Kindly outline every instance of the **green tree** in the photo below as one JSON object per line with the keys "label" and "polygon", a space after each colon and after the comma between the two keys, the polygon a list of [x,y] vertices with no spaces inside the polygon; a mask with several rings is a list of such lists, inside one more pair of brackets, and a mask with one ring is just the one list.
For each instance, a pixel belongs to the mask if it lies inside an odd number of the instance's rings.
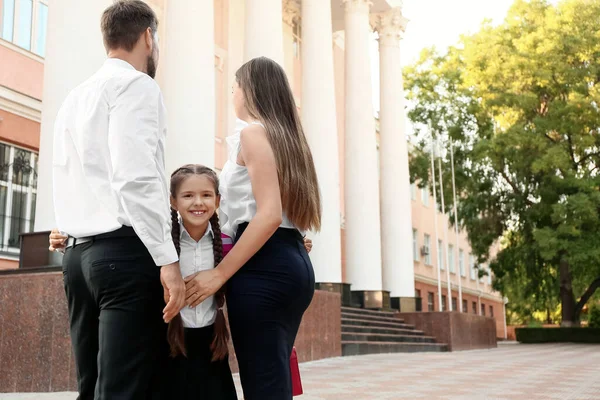
{"label": "green tree", "polygon": [[598,305],[593,305],[590,309],[590,313],[589,317],[588,326],[591,328],[600,328],[600,306]]}
{"label": "green tree", "polygon": [[[457,190],[459,194],[459,219],[469,234],[471,244],[481,263],[488,258],[493,245],[500,244],[500,250],[489,264],[495,276],[495,288],[520,300],[520,306],[530,303],[531,309],[553,311],[559,299],[563,325],[578,324],[581,309],[600,284],[600,20],[600,0],[565,0],[554,6],[542,0],[516,0],[503,23],[496,27],[485,21],[477,34],[463,37],[458,45],[441,54],[432,49],[424,51],[417,63],[404,71],[410,102],[409,117],[415,126],[417,142],[411,162],[411,178],[429,184],[429,132],[447,142],[453,140]],[[450,213],[452,205],[451,176],[445,176],[445,201]],[[442,154],[449,175],[448,155]]]}

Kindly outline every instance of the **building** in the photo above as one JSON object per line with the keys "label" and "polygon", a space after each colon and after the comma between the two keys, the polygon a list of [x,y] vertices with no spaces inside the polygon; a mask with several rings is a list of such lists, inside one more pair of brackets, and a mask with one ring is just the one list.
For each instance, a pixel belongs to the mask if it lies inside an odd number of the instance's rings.
{"label": "building", "polygon": [[[378,309],[394,304],[405,310],[418,309],[420,301],[423,311],[456,309],[496,317],[500,337],[504,327],[503,298],[491,289],[490,278],[474,278],[472,256],[464,232],[457,241],[451,227],[445,236],[446,216],[434,214],[431,194],[410,188],[400,60],[401,37],[409,22],[401,12],[402,0],[147,0],[158,14],[161,58],[157,79],[163,90],[169,114],[167,169],[171,170],[187,162],[201,163],[220,169],[226,160],[226,137],[236,126],[230,93],[236,69],[246,60],[263,55],[280,62],[288,74],[312,149],[322,190],[324,217],[322,233],[314,236],[313,260],[320,288],[342,292],[344,301]],[[52,129],[55,115],[67,92],[94,72],[106,58],[98,26],[101,12],[111,1],[54,0],[49,14],[47,0],[0,0],[0,147],[0,164],[4,165],[0,182],[0,205],[3,210],[0,269],[18,266],[18,232],[38,232],[42,236],[54,226],[52,207]],[[369,41],[373,30],[379,34],[381,110],[377,121],[373,116]],[[435,217],[438,221],[441,247],[435,241]],[[448,249],[448,263],[439,249]],[[439,281],[442,291],[438,292],[438,265],[441,273]]]}
{"label": "building", "polygon": [[21,1],[9,0],[0,0],[0,7],[0,216],[0,269],[14,268],[18,266],[19,248],[19,233],[33,230],[37,192],[37,171],[41,118],[46,29],[48,18],[48,6],[46,0]]}

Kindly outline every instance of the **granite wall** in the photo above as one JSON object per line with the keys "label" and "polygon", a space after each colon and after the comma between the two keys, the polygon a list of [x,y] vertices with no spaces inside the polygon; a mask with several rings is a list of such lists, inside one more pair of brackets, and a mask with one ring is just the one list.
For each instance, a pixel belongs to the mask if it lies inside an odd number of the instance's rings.
{"label": "granite wall", "polygon": [[416,312],[414,313],[398,313],[397,317],[403,319],[408,324],[414,325],[418,329],[423,331],[426,335],[434,337],[438,343],[447,343],[450,351],[454,351],[492,348],[497,347],[496,330],[496,323],[494,318],[465,313],[453,312]]}
{"label": "granite wall", "polygon": [[[43,392],[76,390],[76,375],[69,335],[67,307],[63,287],[61,271],[38,273],[15,273],[0,275],[0,392]],[[316,291],[313,301],[305,315],[296,342],[296,346],[300,362],[338,356],[341,356],[341,300],[339,294],[320,291]],[[232,353],[231,360],[233,370],[237,371],[235,357]]]}

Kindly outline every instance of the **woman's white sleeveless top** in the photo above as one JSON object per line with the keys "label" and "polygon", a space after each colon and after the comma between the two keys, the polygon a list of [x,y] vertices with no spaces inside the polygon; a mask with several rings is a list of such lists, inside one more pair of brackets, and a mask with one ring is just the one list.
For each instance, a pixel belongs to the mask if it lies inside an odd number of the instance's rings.
{"label": "woman's white sleeveless top", "polygon": [[[241,132],[248,124],[244,121],[237,119],[236,124],[235,133],[226,138],[228,146],[228,158],[221,172],[219,189],[221,196],[219,215],[222,233],[234,238],[236,234],[238,226],[245,222],[250,222],[256,213],[256,201],[253,194],[251,182],[247,168],[237,163],[237,158],[241,148],[240,138]],[[282,218],[282,223],[280,227],[297,229],[283,213]],[[252,122],[252,124],[257,124],[263,126],[260,122]]]}

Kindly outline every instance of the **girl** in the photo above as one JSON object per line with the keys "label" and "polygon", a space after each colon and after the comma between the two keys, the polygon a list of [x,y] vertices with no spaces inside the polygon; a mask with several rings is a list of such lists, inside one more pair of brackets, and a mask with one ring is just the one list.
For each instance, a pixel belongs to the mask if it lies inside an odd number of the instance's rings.
{"label": "girl", "polygon": [[248,124],[243,130],[227,138],[229,146],[229,158],[222,171],[220,189],[222,196],[220,211],[224,232],[235,239],[235,246],[216,268],[200,272],[186,288],[187,294],[196,301],[201,301],[217,292],[227,280],[228,316],[244,394],[245,400],[292,400],[292,387],[290,369],[290,356],[303,314],[310,303],[314,292],[314,271],[303,244],[302,231],[319,229],[321,219],[319,190],[314,164],[285,72],[277,63],[261,56],[244,64],[237,72],[233,96],[236,116]]}
{"label": "girl", "polygon": [[[213,297],[208,298],[201,303],[197,301],[187,301],[188,306],[181,310],[180,314],[169,324],[168,337],[171,353],[166,383],[168,392],[163,398],[188,400],[192,399],[236,400],[237,396],[228,361],[228,333],[223,312],[224,294],[221,290]],[[185,165],[173,172],[170,185],[172,212],[172,230],[173,240],[180,257],[181,274],[188,283],[202,270],[212,269],[222,260],[223,246],[219,220],[216,210],[219,206],[220,198],[218,188],[218,179],[214,171],[204,165]]]}
{"label": "girl", "polygon": [[[222,292],[218,292],[215,299],[209,297],[200,305],[198,299],[188,298],[188,306],[169,325],[168,340],[172,356],[165,371],[165,385],[162,399],[216,399],[233,400],[237,398],[235,389],[227,360],[227,339],[228,335],[222,311],[224,297]],[[198,271],[209,269],[218,264],[224,252],[232,248],[231,238],[220,233],[218,216],[215,212],[220,202],[217,175],[210,169],[200,165],[185,165],[172,173],[170,185],[172,212],[172,233],[180,258],[180,268],[188,287],[194,287]],[[51,252],[63,248],[66,237],[54,228],[49,239]],[[312,247],[312,240],[304,239],[304,247],[308,253]]]}

